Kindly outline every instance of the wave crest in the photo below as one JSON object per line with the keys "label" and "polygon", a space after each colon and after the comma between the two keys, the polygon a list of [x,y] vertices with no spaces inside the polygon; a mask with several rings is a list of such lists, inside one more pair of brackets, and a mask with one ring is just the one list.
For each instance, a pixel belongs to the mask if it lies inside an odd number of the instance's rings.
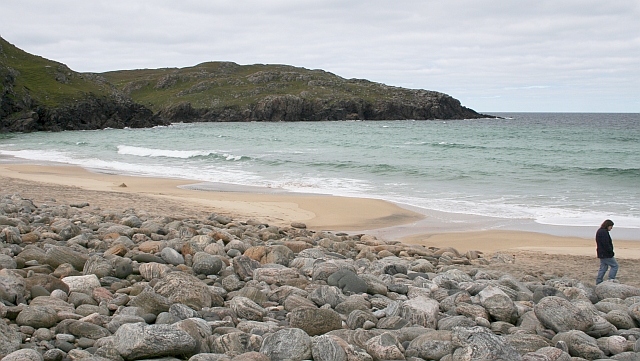
{"label": "wave crest", "polygon": [[220,153],[213,151],[191,150],[178,150],[158,149],[141,147],[122,145],[118,145],[118,154],[125,155],[130,155],[142,157],[156,157],[175,158],[186,159],[200,157],[213,157],[233,161],[237,161],[245,159],[245,157],[241,155],[236,155],[225,153],[220,154]]}

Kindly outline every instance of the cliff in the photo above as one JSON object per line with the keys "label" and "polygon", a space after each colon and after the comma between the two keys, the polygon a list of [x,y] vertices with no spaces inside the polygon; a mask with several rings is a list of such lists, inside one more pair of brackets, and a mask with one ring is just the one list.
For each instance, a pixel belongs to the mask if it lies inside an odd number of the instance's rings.
{"label": "cliff", "polygon": [[162,118],[171,121],[310,121],[333,120],[463,119],[487,117],[461,105],[459,101],[448,95],[434,91],[405,89],[359,79],[345,79],[328,72],[283,65],[240,65],[228,62],[207,62],[193,67],[178,69],[134,70],[103,73],[104,77],[132,99],[151,108]]}
{"label": "cliff", "polygon": [[0,132],[15,132],[81,130],[133,127],[149,127],[177,122],[252,121],[317,121],[330,120],[469,119],[487,117],[461,105],[459,101],[446,94],[433,91],[406,89],[358,79],[346,79],[328,72],[283,65],[240,65],[228,62],[209,62],[186,68],[114,71],[100,74],[74,72],[64,64],[27,53],[4,40],[0,36]]}
{"label": "cliff", "polygon": [[161,119],[156,118],[151,110],[134,102],[111,85],[104,78],[94,74],[82,74],[71,70],[66,65],[27,53],[0,38],[0,132],[17,132],[79,130],[132,127],[147,127],[162,123]]}

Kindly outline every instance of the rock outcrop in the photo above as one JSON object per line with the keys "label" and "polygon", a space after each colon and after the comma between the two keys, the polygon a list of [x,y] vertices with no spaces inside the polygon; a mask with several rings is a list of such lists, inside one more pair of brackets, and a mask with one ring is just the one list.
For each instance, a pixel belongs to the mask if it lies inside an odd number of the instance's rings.
{"label": "rock outcrop", "polygon": [[406,89],[358,79],[345,79],[327,72],[281,65],[255,65],[241,66],[235,63],[221,62],[203,63],[191,68],[119,71],[96,74],[75,72],[63,64],[26,53],[0,38],[0,132],[15,132],[85,130],[112,128],[141,128],[180,122],[283,121],[371,120],[386,120],[473,119],[487,117],[461,105],[459,101],[448,95],[434,91]]}

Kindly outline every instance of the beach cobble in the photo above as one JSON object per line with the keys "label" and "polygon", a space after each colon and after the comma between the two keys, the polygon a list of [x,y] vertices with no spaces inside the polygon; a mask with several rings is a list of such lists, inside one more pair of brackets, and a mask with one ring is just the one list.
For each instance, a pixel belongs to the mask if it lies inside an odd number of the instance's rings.
{"label": "beach cobble", "polygon": [[65,361],[70,360],[315,360],[595,360],[599,359],[640,360],[640,288],[608,281],[593,287],[574,279],[528,275],[519,278],[491,269],[491,265],[515,261],[507,254],[484,255],[474,250],[463,254],[452,248],[436,248],[379,240],[372,236],[313,231],[300,222],[279,228],[253,220],[241,221],[214,214],[205,219],[175,219],[170,216],[155,217],[140,209],[102,210],[87,203],[61,204],[54,201],[39,205],[16,194],[0,195],[0,359],[9,360]]}

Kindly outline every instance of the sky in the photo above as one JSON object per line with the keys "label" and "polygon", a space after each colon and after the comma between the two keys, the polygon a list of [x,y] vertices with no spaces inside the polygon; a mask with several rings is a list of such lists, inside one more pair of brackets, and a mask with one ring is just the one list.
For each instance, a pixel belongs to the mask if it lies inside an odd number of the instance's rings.
{"label": "sky", "polygon": [[640,112],[640,0],[399,0],[393,1],[365,0],[180,0],[112,0],[108,1],[66,0],[0,0],[0,36],[25,51],[67,64],[73,70],[83,72],[102,72],[112,70],[192,66],[207,61],[230,61],[242,64],[283,64],[328,71],[345,78],[360,78],[395,86],[444,92],[460,100],[463,105],[480,112]]}

